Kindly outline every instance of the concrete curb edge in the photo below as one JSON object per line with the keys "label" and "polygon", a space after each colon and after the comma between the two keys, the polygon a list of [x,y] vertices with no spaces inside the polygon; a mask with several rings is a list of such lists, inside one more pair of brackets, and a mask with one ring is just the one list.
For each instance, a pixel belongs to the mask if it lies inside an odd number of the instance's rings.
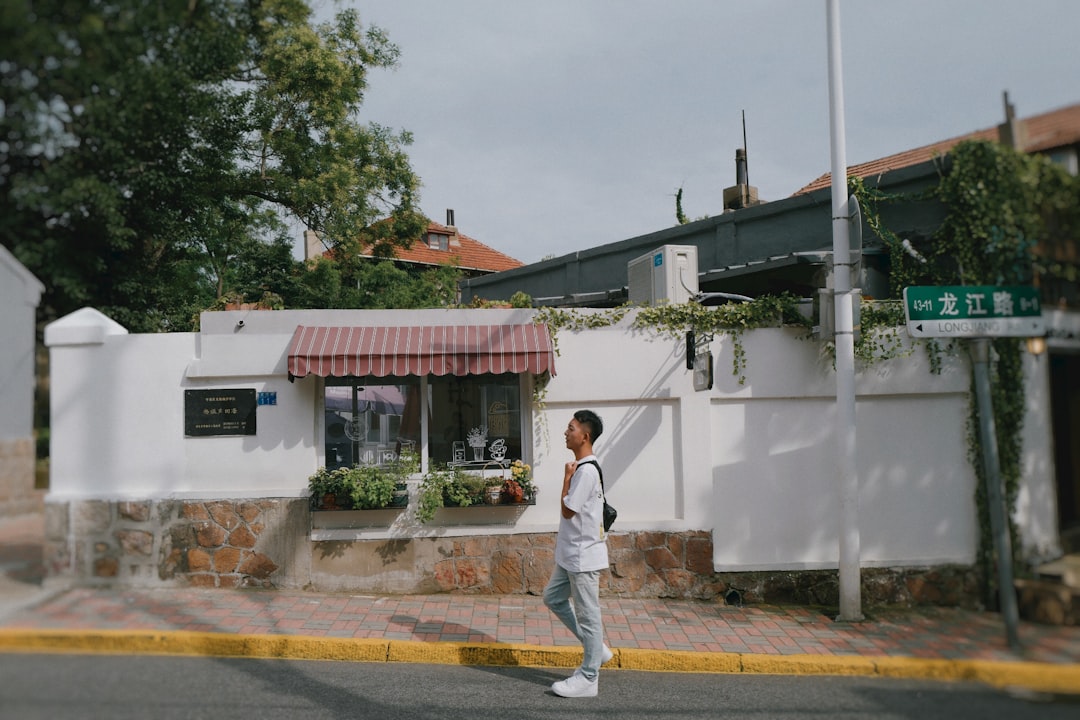
{"label": "concrete curb edge", "polygon": [[[402,640],[341,638],[289,635],[246,635],[206,632],[145,630],[74,630],[0,628],[0,652],[63,652],[81,654],[146,654],[344,661],[573,668],[581,663],[580,649],[520,644],[433,642]],[[950,660],[897,657],[778,655],[613,648],[615,656],[605,668],[643,671],[736,674],[831,675],[981,682],[998,688],[1017,687],[1042,692],[1080,694],[1080,666],[1018,661]]]}

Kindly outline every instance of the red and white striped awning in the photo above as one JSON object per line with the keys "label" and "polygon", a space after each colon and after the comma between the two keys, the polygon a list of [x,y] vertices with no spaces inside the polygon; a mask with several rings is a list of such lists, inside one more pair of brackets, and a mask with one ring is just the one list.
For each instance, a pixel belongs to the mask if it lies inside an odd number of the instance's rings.
{"label": "red and white striped awning", "polygon": [[289,348],[288,370],[291,377],[303,377],[310,374],[326,377],[358,376],[455,375],[516,373],[555,374],[553,345],[546,324],[483,325],[350,327],[297,326]]}

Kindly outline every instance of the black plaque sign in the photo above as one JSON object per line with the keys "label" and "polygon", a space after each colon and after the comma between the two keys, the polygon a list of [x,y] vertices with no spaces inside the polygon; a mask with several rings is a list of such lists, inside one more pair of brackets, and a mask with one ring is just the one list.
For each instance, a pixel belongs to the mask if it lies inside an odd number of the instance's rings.
{"label": "black plaque sign", "polygon": [[252,389],[226,389],[200,390],[185,390],[185,436],[190,437],[248,435],[256,435],[256,391]]}

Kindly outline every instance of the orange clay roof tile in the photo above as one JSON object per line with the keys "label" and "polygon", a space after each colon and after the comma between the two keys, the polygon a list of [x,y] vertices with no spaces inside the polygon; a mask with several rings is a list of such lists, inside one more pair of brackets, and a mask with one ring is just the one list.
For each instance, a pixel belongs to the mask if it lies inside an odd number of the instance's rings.
{"label": "orange clay roof tile", "polygon": [[[489,272],[497,272],[520,267],[523,263],[472,238],[438,223],[430,222],[425,233],[425,237],[416,239],[408,249],[397,247],[394,251],[395,257],[400,261],[432,265],[450,264],[461,269]],[[459,245],[450,245],[447,250],[432,249],[426,242],[426,233],[446,234],[453,240],[459,241]],[[365,256],[369,256],[370,246],[362,251]]]}
{"label": "orange clay roof tile", "polygon": [[[1026,152],[1037,152],[1068,145],[1080,143],[1080,103],[1021,120],[1025,137],[1022,150]],[[998,130],[996,126],[867,162],[848,167],[848,175],[863,178],[873,177],[898,169],[915,165],[945,154],[954,146],[965,140],[998,140]],[[794,195],[801,195],[831,186],[831,173],[826,173],[795,192]]]}

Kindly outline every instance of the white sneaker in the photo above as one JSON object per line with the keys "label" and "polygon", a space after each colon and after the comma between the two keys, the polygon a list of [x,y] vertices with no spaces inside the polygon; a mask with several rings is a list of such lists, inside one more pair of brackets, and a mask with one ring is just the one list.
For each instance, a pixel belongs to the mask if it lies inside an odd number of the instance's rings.
{"label": "white sneaker", "polygon": [[566,679],[555,683],[551,687],[552,691],[557,695],[568,698],[589,697],[594,697],[598,695],[598,677],[590,681],[582,675],[576,673]]}
{"label": "white sneaker", "polygon": [[[602,653],[601,666],[605,664],[611,660],[614,655],[612,650],[605,644],[602,647]],[[580,675],[582,670],[582,666],[578,666],[574,674]]]}
{"label": "white sneaker", "polygon": [[602,658],[601,665],[605,664],[613,658],[614,654],[612,650],[605,644],[602,647]]}

